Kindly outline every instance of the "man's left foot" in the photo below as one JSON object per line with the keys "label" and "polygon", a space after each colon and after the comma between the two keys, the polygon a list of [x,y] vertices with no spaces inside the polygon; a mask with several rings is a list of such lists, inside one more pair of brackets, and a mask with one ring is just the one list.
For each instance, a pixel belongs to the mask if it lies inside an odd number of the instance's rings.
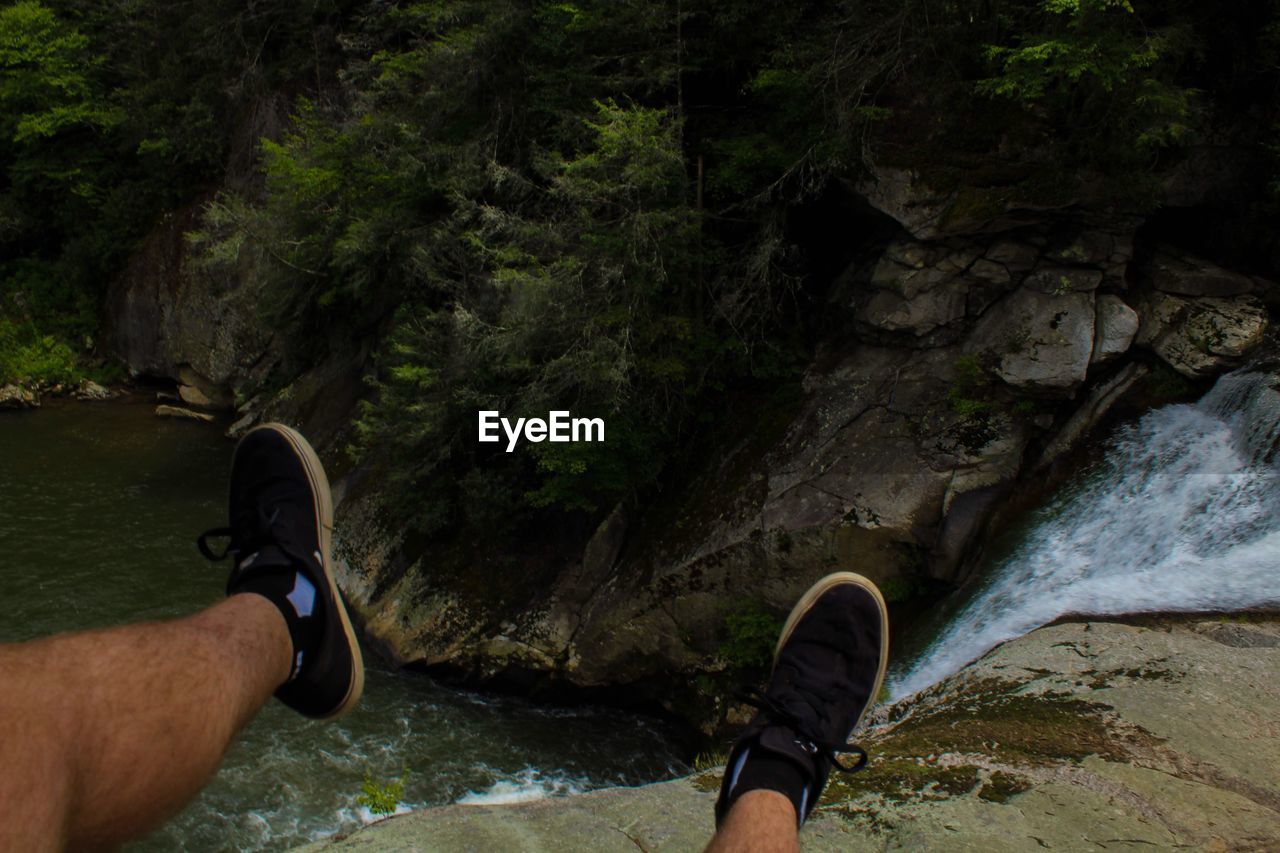
{"label": "man's left foot", "polygon": [[[299,432],[279,424],[266,424],[249,431],[238,443],[232,462],[229,508],[231,527],[211,530],[199,537],[199,548],[205,556],[216,561],[231,556],[234,563],[227,585],[227,595],[251,593],[265,597],[279,609],[287,624],[293,645],[292,664],[287,681],[275,692],[278,699],[304,715],[322,720],[338,717],[355,705],[362,693],[364,674],[360,650],[333,575],[331,548],[333,508],[328,479],[314,450]],[[221,554],[211,551],[208,538],[228,536],[231,542]]]}
{"label": "man's left foot", "polygon": [[[715,812],[718,826],[741,795],[751,790],[772,790],[787,796],[795,807],[798,823],[803,823],[817,803],[832,769],[858,770],[866,763],[866,752],[846,742],[877,698],[886,672],[888,652],[888,614],[883,598],[873,582],[853,572],[840,572],[821,579],[796,603],[777,643],[772,674],[766,692],[746,699],[759,710],[731,751]],[[841,755],[857,755],[857,760],[851,763]]]}

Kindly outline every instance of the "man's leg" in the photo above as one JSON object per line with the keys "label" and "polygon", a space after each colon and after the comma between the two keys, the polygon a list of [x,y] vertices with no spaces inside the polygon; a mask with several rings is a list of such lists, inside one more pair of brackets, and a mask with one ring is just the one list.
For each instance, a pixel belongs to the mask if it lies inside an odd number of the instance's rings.
{"label": "man's leg", "polygon": [[788,797],[778,792],[766,789],[755,789],[742,794],[733,805],[705,853],[792,853],[799,850],[798,823],[795,809]]}
{"label": "man's leg", "polygon": [[0,851],[112,847],[155,827],[178,811],[211,778],[231,740],[289,675],[293,645],[278,607],[258,595],[236,595],[194,616],[171,621],[89,632],[0,647]]}
{"label": "man's leg", "polygon": [[[797,602],[784,626],[775,651],[773,668],[766,691],[746,699],[759,710],[730,752],[716,809],[717,833],[707,851],[797,851],[799,827],[817,804],[832,769],[857,770],[866,762],[866,752],[846,742],[875,701],[886,673],[888,650],[888,614],[883,598],[872,581],[854,573],[840,572],[821,579]],[[842,755],[859,755],[857,762],[849,764]]]}
{"label": "man's leg", "polygon": [[[328,480],[313,449],[299,433],[280,424],[265,424],[246,433],[232,460],[228,526],[201,535],[199,549],[212,559],[233,558],[227,602],[180,620],[57,637],[0,648],[0,851],[111,847],[150,829],[180,809],[211,777],[231,739],[273,693],[287,706],[313,719],[336,719],[356,705],[363,688],[363,665],[358,645],[334,578],[331,556],[333,509]],[[229,537],[227,549],[215,555],[208,540]]]}

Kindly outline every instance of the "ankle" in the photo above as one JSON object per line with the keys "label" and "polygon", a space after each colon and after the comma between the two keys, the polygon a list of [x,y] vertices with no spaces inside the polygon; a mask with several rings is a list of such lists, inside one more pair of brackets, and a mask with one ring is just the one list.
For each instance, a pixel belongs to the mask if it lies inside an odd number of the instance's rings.
{"label": "ankle", "polygon": [[821,792],[822,782],[814,783],[821,773],[806,754],[793,755],[778,748],[779,742],[789,743],[792,739],[791,735],[782,731],[772,732],[768,728],[748,741],[740,743],[731,753],[716,811],[718,824],[723,822],[736,803],[744,796],[754,792],[767,791],[778,795],[789,802],[794,813],[797,827],[803,823]]}
{"label": "ankle", "polygon": [[321,635],[321,612],[318,582],[295,562],[285,559],[283,554],[277,553],[270,564],[234,576],[228,593],[233,596],[248,593],[255,594],[271,603],[285,623],[291,656],[291,663],[284,682],[295,676],[313,657]]}
{"label": "ankle", "polygon": [[295,655],[293,642],[286,619],[278,606],[266,596],[247,590],[233,595],[201,614],[207,618],[207,627],[213,636],[213,645],[221,652],[235,657],[237,664],[250,670],[270,684],[272,690],[287,681],[291,672]]}

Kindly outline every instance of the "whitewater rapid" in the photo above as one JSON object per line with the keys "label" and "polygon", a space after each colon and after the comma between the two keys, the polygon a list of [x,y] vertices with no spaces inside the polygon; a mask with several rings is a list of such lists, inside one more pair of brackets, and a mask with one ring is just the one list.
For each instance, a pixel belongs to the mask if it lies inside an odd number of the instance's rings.
{"label": "whitewater rapid", "polygon": [[1100,615],[1154,611],[1226,611],[1280,605],[1280,479],[1275,458],[1280,437],[1280,399],[1273,377],[1262,372],[1225,375],[1197,404],[1166,405],[1120,431],[1108,444],[1104,458],[1039,511],[1026,533],[1006,557],[984,571],[980,588],[935,639],[913,667],[890,680],[894,700],[931,686],[997,645],[1068,614]]}

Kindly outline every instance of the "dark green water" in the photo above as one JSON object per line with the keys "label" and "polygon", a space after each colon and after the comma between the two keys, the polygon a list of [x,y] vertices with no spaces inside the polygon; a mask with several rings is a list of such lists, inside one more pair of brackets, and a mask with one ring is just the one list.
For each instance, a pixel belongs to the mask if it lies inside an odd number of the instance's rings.
{"label": "dark green water", "polygon": [[[385,783],[406,772],[405,806],[526,799],[614,784],[637,784],[674,776],[685,769],[665,732],[653,722],[605,709],[546,710],[518,700],[460,692],[437,685],[426,678],[392,671],[366,651],[370,671],[362,704],[336,724],[307,721],[273,702],[253,721],[230,751],[214,782],[178,817],[132,850],[236,850],[279,849],[357,827],[373,817],[356,802],[365,774]],[[195,534],[223,521],[225,478],[233,446],[212,426],[156,418],[147,404],[67,404],[0,418],[0,642],[15,642],[60,632],[187,614],[220,598],[226,569],[206,563],[193,548]]]}

